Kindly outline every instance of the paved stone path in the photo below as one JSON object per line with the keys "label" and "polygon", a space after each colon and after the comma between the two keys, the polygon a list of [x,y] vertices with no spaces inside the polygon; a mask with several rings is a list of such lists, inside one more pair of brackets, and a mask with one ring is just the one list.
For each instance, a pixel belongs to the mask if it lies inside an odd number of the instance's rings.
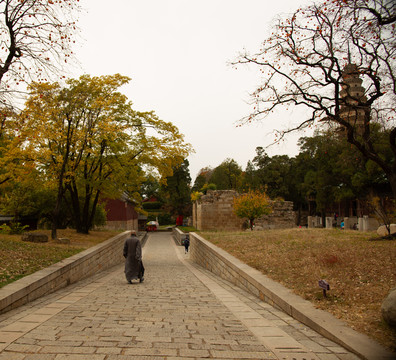
{"label": "paved stone path", "polygon": [[182,247],[175,245],[170,233],[151,233],[143,250],[143,258],[146,269],[145,283],[128,284],[125,279],[122,266],[118,266],[21,307],[0,316],[0,360],[122,360],[126,359],[167,360],[181,359],[188,360],[208,358],[226,360],[236,359],[357,360],[356,356],[312,331],[288,316],[247,293],[190,262]]}

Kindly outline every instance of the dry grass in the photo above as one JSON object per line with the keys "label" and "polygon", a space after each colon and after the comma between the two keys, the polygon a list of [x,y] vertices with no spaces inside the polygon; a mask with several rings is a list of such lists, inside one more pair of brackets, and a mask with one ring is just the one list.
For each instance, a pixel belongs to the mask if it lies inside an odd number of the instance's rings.
{"label": "dry grass", "polygon": [[[322,229],[291,229],[287,230],[271,230],[259,232],[228,233],[224,232],[207,232],[201,233],[205,238],[247,264],[292,290],[297,294],[310,301],[317,307],[330,312],[338,318],[343,320],[356,330],[366,334],[391,349],[396,350],[396,331],[390,329],[382,320],[380,310],[381,305],[391,288],[396,287],[396,241],[372,241],[377,233],[365,233],[354,231],[346,231]],[[322,291],[317,284],[320,279],[328,280],[330,287],[327,298],[324,298]]]}
{"label": "dry grass", "polygon": [[[70,238],[70,245],[59,244],[52,240],[47,243],[35,243],[25,242],[21,240],[21,235],[6,235],[0,234],[0,288],[9,283],[55,263],[63,259],[71,256],[118,234],[118,232],[112,231],[92,231],[89,235],[79,234],[72,230],[58,230],[58,238]],[[38,232],[45,233],[50,237],[50,231],[43,230]]]}

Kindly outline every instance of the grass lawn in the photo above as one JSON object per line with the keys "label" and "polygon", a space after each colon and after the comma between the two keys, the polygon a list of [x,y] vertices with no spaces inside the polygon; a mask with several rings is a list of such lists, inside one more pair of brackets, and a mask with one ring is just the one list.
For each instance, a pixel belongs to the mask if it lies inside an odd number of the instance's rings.
{"label": "grass lawn", "polygon": [[[0,234],[0,288],[16,280],[73,255],[99,243],[118,234],[120,232],[112,231],[93,231],[88,235],[78,234],[73,230],[68,229],[66,230],[58,230],[58,237],[66,238],[70,239],[70,245],[58,244],[51,240],[46,243],[37,243],[25,242],[21,240],[21,235],[6,235]],[[47,234],[51,239],[50,232],[45,230],[38,232]]]}
{"label": "grass lawn", "polygon": [[[312,302],[316,307],[327,311],[346,322],[354,329],[367,335],[395,351],[396,347],[396,331],[389,328],[382,320],[380,309],[382,302],[392,288],[396,286],[396,241],[371,240],[377,236],[376,232],[365,232],[322,229],[288,229],[286,230],[271,230],[252,232],[200,232],[203,237],[252,267],[285,286],[304,298]],[[325,299],[317,281],[322,279],[328,281],[330,288]]]}

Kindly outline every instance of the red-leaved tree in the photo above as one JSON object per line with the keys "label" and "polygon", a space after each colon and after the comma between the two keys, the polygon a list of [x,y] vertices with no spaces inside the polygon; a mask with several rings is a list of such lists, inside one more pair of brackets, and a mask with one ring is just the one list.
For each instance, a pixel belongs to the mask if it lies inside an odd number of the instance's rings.
{"label": "red-leaved tree", "polygon": [[[273,28],[273,33],[263,41],[261,49],[255,54],[242,53],[234,64],[250,64],[259,67],[263,75],[263,82],[251,95],[253,110],[251,114],[241,120],[241,124],[263,119],[275,109],[282,106],[295,107],[304,107],[307,111],[307,117],[299,120],[288,129],[275,129],[279,140],[289,132],[317,125],[327,125],[343,129],[347,140],[357,148],[364,156],[377,164],[386,175],[396,198],[396,130],[395,125],[396,105],[396,3],[392,0],[328,0],[297,10],[287,18],[278,18]],[[382,126],[382,131],[387,134],[388,142],[393,154],[391,161],[385,160],[383,150],[376,141],[372,128]]]}

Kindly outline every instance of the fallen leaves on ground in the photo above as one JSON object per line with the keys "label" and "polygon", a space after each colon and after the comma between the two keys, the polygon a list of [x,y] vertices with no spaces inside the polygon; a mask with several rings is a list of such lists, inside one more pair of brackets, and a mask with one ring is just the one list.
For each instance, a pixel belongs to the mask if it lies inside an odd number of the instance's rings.
{"label": "fallen leaves on ground", "polygon": [[[21,240],[21,235],[6,235],[0,234],[0,288],[12,282],[49,266],[84,250],[118,234],[118,232],[112,231],[93,231],[88,234],[79,234],[74,230],[66,229],[68,230],[58,230],[58,237],[71,239],[68,245],[56,243],[53,239],[46,243],[36,243],[26,242]],[[47,234],[50,240],[50,230],[38,231],[38,232]]]}
{"label": "fallen leaves on ground", "polygon": [[[380,310],[382,302],[392,288],[396,286],[396,241],[379,240],[374,242],[375,232],[365,232],[322,229],[288,229],[238,233],[216,232],[205,232],[201,233],[205,238],[234,256],[313,303],[316,307],[330,312],[356,330],[366,334],[389,348],[396,350],[396,332],[388,327],[382,319]],[[331,285],[325,299],[318,283],[322,278]]]}

